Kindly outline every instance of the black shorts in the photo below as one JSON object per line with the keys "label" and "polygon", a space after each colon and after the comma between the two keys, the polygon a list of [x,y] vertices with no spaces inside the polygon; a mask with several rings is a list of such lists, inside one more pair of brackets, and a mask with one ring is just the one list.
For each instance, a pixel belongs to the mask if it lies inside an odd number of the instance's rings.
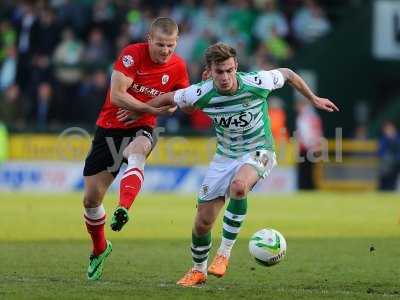
{"label": "black shorts", "polygon": [[107,129],[100,127],[96,129],[90,150],[85,162],[83,173],[84,176],[91,176],[103,171],[108,171],[115,177],[116,177],[123,163],[128,161],[122,155],[123,151],[134,138],[138,136],[146,136],[151,142],[153,150],[156,140],[153,136],[153,128],[146,126],[129,129]]}

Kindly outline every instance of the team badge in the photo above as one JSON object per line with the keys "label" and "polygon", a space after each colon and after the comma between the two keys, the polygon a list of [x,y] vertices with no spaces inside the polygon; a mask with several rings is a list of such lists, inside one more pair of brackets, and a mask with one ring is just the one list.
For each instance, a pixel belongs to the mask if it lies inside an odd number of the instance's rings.
{"label": "team badge", "polygon": [[279,79],[277,75],[278,74],[276,74],[273,72],[271,72],[273,80],[273,83],[275,87],[278,85]]}
{"label": "team badge", "polygon": [[124,55],[122,58],[123,65],[127,68],[133,65],[134,64],[134,60],[132,56],[130,55]]}
{"label": "team badge", "polygon": [[169,75],[165,74],[162,76],[161,82],[164,86],[169,80]]}
{"label": "team badge", "polygon": [[202,191],[203,195],[207,195],[207,194],[209,190],[209,189],[208,185],[204,185],[200,188],[202,188]]}

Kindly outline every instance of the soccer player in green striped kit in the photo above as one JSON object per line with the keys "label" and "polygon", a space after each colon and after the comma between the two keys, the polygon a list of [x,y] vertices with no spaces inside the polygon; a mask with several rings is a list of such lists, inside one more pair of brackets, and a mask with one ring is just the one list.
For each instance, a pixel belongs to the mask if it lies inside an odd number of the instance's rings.
{"label": "soccer player in green striped kit", "polygon": [[[177,106],[186,111],[200,109],[212,118],[217,138],[216,153],[209,167],[199,193],[197,211],[192,232],[191,250],[194,266],[176,283],[183,286],[195,286],[205,282],[209,273],[221,278],[226,272],[231,251],[247,213],[247,194],[259,180],[269,175],[276,163],[273,138],[271,133],[267,105],[267,99],[270,92],[281,87],[287,81],[316,107],[329,112],[339,111],[337,107],[330,100],[318,97],[313,93],[301,77],[290,69],[282,68],[269,71],[260,71],[247,73],[237,72],[238,63],[235,49],[223,43],[218,43],[211,46],[206,50],[205,57],[209,79],[174,92],[164,94],[150,100],[148,104],[157,107],[168,105]],[[221,244],[213,261],[207,270],[208,255],[211,248],[211,229],[226,200],[229,200],[223,218],[223,228]],[[121,118],[130,118],[126,115]]]}

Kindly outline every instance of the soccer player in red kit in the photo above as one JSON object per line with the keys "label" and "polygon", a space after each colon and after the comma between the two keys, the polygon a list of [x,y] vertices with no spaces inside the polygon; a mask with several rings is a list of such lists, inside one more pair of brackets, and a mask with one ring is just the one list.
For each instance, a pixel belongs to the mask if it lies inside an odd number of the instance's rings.
{"label": "soccer player in red kit", "polygon": [[[156,143],[153,134],[153,129],[156,125],[156,115],[163,114],[175,108],[171,107],[155,108],[145,103],[150,99],[164,93],[187,87],[189,83],[186,65],[183,59],[174,54],[178,36],[178,28],[175,22],[168,18],[158,18],[151,24],[147,43],[132,44],[123,49],[114,64],[110,86],[104,104],[97,121],[97,127],[89,154],[86,159],[84,169],[84,197],[83,202],[85,223],[93,243],[93,251],[90,257],[87,274],[88,280],[97,280],[101,278],[104,261],[112,250],[112,244],[105,238],[104,227],[106,216],[102,202],[104,195],[118,173],[124,160],[129,164],[121,179],[119,204],[114,212],[111,223],[112,230],[119,231],[128,220],[128,211],[143,184],[145,161]],[[142,117],[134,121],[124,123],[118,120],[118,116],[125,113],[125,110],[145,113]]]}

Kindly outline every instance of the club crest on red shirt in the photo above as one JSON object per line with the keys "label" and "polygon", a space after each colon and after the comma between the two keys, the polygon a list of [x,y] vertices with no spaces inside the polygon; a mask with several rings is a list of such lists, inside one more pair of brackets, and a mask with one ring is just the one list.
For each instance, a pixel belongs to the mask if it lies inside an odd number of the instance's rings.
{"label": "club crest on red shirt", "polygon": [[161,82],[164,86],[168,81],[169,79],[169,75],[165,74],[162,76]]}
{"label": "club crest on red shirt", "polygon": [[133,65],[134,64],[134,60],[132,56],[130,55],[124,55],[122,58],[123,65],[128,68],[129,67]]}

